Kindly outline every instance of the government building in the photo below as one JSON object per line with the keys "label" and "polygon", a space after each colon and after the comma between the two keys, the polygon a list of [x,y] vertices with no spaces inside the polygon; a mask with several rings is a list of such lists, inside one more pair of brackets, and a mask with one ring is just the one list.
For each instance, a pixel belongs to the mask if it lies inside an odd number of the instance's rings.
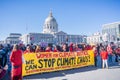
{"label": "government building", "polygon": [[19,40],[20,36],[23,36],[19,33],[10,33],[8,37],[6,38],[4,42],[5,44],[9,44],[14,45],[12,44],[17,44],[21,41]]}
{"label": "government building", "polygon": [[47,43],[48,44],[49,43],[54,44],[69,43],[73,42],[74,43],[85,43],[86,41],[86,36],[84,35],[76,35],[68,34],[62,31],[59,31],[58,28],[58,24],[55,18],[53,17],[52,12],[51,10],[48,16],[45,20],[43,27],[43,31],[40,33],[31,33],[25,34],[20,37],[20,40],[25,44],[31,44],[32,42],[32,44]]}
{"label": "government building", "polygon": [[110,42],[117,42],[120,38],[120,22],[116,22],[112,23],[104,24],[102,27],[102,35],[106,34],[107,36],[107,41]]}
{"label": "government building", "polygon": [[103,24],[102,27],[102,33],[100,33],[98,32],[90,36],[87,36],[87,43],[90,44],[104,43],[108,43],[112,42],[116,43],[120,42],[120,22],[112,22],[114,23]]}
{"label": "government building", "polygon": [[106,43],[107,40],[108,42],[108,37],[107,33],[103,34],[99,33],[101,32],[97,32],[91,35],[92,36],[87,36],[87,43],[92,45],[102,43]]}

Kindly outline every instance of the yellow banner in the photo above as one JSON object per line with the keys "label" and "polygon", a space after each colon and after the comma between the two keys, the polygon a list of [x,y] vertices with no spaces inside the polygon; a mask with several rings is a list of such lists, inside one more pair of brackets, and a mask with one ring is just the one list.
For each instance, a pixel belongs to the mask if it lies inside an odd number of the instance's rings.
{"label": "yellow banner", "polygon": [[24,59],[24,62],[22,66],[22,75],[24,76],[38,73],[49,72],[63,70],[75,68],[81,67],[85,66],[94,65],[94,55],[92,50],[87,50],[89,51],[72,52],[48,52],[32,53],[25,54],[23,55]]}

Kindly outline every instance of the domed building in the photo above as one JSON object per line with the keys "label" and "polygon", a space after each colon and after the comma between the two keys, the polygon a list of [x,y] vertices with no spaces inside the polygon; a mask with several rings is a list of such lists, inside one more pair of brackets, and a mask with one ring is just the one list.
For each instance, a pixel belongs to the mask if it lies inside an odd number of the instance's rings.
{"label": "domed building", "polygon": [[52,11],[50,11],[49,15],[45,20],[45,22],[43,28],[43,33],[47,33],[54,34],[58,32],[58,25],[55,18],[52,16]]}
{"label": "domed building", "polygon": [[43,27],[43,29],[42,33],[31,33],[21,36],[21,42],[22,40],[24,44],[29,44],[31,43],[36,44],[41,43],[45,43],[49,44],[48,43],[56,44],[67,43],[65,42],[70,43],[71,42],[76,43],[80,43],[85,42],[85,37],[87,36],[81,35],[71,35],[66,33],[62,31],[58,31],[58,24],[55,18],[53,17],[52,12],[51,10],[48,16],[45,20]]}

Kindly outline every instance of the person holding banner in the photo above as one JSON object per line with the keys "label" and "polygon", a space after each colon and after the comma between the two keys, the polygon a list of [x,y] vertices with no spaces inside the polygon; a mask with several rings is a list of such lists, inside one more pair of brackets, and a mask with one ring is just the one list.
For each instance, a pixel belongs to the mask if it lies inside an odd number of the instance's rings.
{"label": "person holding banner", "polygon": [[59,49],[58,51],[57,46],[54,46],[54,48],[53,52],[59,52]]}
{"label": "person holding banner", "polygon": [[63,44],[62,47],[61,53],[62,52],[68,52],[69,50],[67,44]]}
{"label": "person holding banner", "polygon": [[40,46],[38,45],[37,44],[35,51],[35,53],[43,52]]}
{"label": "person holding banner", "polygon": [[95,46],[93,46],[94,57],[95,67],[97,67],[97,55],[98,55],[97,51],[97,47]]}
{"label": "person holding banner", "polygon": [[69,47],[69,51],[72,52],[74,51],[73,44],[72,42]]}
{"label": "person holding banner", "polygon": [[31,47],[29,46],[27,46],[26,51],[25,49],[24,54],[29,53],[33,52],[31,51]]}
{"label": "person holding banner", "polygon": [[12,68],[11,75],[12,73],[11,77],[11,80],[22,80],[22,52],[19,48],[19,46],[15,44],[13,47],[13,49],[10,56],[10,60],[12,64]]}
{"label": "person holding banner", "polygon": [[76,44],[75,47],[75,51],[78,52],[83,50],[79,48],[78,44]]}
{"label": "person holding banner", "polygon": [[45,52],[51,52],[52,51],[50,46],[47,46]]}

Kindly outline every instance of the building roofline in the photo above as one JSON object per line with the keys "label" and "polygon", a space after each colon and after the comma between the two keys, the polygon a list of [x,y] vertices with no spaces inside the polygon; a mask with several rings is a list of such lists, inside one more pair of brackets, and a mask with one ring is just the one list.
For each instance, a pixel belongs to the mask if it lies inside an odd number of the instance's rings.
{"label": "building roofline", "polygon": [[104,24],[102,26],[114,24],[120,24],[120,21],[116,22],[115,22]]}
{"label": "building roofline", "polygon": [[20,38],[18,37],[8,37],[5,39],[16,38]]}

